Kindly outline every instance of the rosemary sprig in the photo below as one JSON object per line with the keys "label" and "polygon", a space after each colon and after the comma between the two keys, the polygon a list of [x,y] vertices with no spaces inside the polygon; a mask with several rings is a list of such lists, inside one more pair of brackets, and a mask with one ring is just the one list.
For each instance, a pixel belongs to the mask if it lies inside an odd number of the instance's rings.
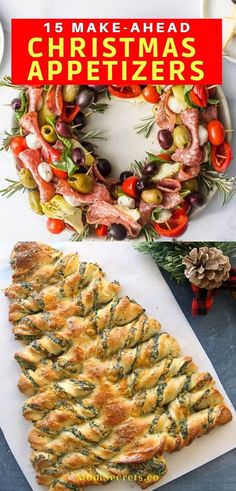
{"label": "rosemary sprig", "polygon": [[105,140],[105,139],[102,135],[102,130],[100,129],[98,130],[91,130],[86,133],[80,132],[78,134],[78,138],[80,142],[85,141],[88,139],[96,139]]}
{"label": "rosemary sprig", "polygon": [[152,114],[151,116],[148,116],[141,119],[141,123],[135,126],[136,133],[139,134],[144,134],[145,138],[148,138],[149,135],[155,122],[155,118]]}
{"label": "rosemary sprig", "polygon": [[23,90],[25,87],[21,85],[16,85],[12,83],[11,78],[10,76],[3,76],[5,77],[1,80],[0,81],[0,87],[3,86],[9,87],[12,88],[19,90]]}
{"label": "rosemary sprig", "polygon": [[202,168],[199,177],[201,181],[207,192],[212,191],[216,187],[222,199],[222,206],[229,202],[232,198],[235,191],[235,187],[236,177],[230,177],[222,173],[219,173],[208,166],[202,166]]}
{"label": "rosemary sprig", "polygon": [[86,224],[82,232],[81,233],[75,232],[72,234],[69,240],[73,242],[76,242],[81,241],[86,238],[88,237],[90,229],[88,224]]}
{"label": "rosemary sprig", "polygon": [[149,224],[142,228],[141,233],[143,233],[146,241],[148,244],[151,243],[159,238],[159,236],[155,230],[152,225]]}
{"label": "rosemary sprig", "polygon": [[7,131],[4,131],[4,135],[1,141],[1,144],[0,151],[4,150],[8,150],[11,140],[14,136],[19,135],[20,135],[20,131],[19,127],[16,127],[12,129],[12,133],[8,133]]}
{"label": "rosemary sprig", "polygon": [[107,108],[108,110],[109,104],[105,103],[93,102],[89,105],[89,109],[90,109],[94,112],[100,113],[104,113]]}
{"label": "rosemary sprig", "polygon": [[143,168],[146,162],[147,161],[138,161],[136,160],[130,164],[130,170],[137,176],[141,177],[142,175]]}
{"label": "rosemary sprig", "polygon": [[14,194],[19,191],[23,191],[24,192],[26,188],[24,186],[20,181],[16,181],[9,179],[4,179],[9,183],[11,183],[5,188],[0,190],[0,194],[3,196],[5,196],[8,198],[12,196]]}
{"label": "rosemary sprig", "polygon": [[221,250],[226,256],[236,257],[236,242],[181,242],[175,241],[166,243],[162,242],[143,243],[136,243],[135,248],[140,252],[151,255],[158,267],[160,267],[172,275],[170,276],[180,283],[186,280],[184,273],[184,267],[182,263],[183,258],[195,247],[199,248],[203,246],[210,247],[215,247]]}

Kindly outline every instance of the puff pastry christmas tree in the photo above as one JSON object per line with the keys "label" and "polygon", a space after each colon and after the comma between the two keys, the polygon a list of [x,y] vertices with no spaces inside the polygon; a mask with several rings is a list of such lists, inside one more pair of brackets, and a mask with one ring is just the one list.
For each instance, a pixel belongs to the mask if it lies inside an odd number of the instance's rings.
{"label": "puff pastry christmas tree", "polygon": [[22,370],[18,387],[28,397],[23,408],[23,417],[33,422],[28,441],[33,449],[31,459],[36,471],[38,483],[49,485],[50,491],[78,491],[81,487],[130,476],[143,488],[159,480],[167,471],[167,465],[163,453],[172,452],[190,444],[194,439],[231,420],[231,414],[209,373],[198,371],[190,356],[181,355],[179,343],[167,333],[161,331],[159,322],[148,317],[141,306],[127,297],[119,297],[119,283],[106,281],[102,270],[97,264],[81,262],[76,254],[65,255],[60,251],[43,244],[28,242],[16,244],[12,254],[13,283],[4,291],[10,300],[9,319],[13,324],[14,336],[26,346],[15,356]]}

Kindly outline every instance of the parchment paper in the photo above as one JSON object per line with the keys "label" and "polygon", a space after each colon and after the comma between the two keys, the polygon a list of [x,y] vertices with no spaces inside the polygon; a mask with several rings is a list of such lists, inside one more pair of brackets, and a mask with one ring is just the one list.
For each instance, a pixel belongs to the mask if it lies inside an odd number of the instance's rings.
{"label": "parchment paper", "polygon": [[[226,394],[210,361],[182,312],[170,290],[157,267],[149,256],[145,256],[135,251],[132,244],[126,243],[82,242],[84,243],[50,243],[66,252],[77,251],[83,260],[98,262],[104,270],[108,279],[118,280],[122,286],[121,294],[126,294],[140,302],[149,315],[156,317],[162,324],[162,329],[175,336],[180,343],[183,353],[191,355],[201,371],[209,371],[217,382],[217,386],[223,395],[233,414],[233,421],[226,425],[216,429],[206,436],[194,441],[191,446],[173,454],[166,454],[169,469],[167,475],[157,484],[149,487],[150,491],[165,484],[231,450],[236,447],[236,423],[235,412],[229,399]],[[48,488],[36,485],[34,471],[29,460],[30,450],[27,440],[27,434],[31,424],[26,422],[22,415],[22,407],[25,397],[17,390],[16,386],[20,371],[14,359],[14,353],[21,350],[21,344],[14,339],[8,319],[8,302],[1,291],[0,296],[0,353],[2,378],[0,395],[1,399],[0,406],[1,426],[6,439],[16,459],[33,490],[38,491]],[[4,288],[11,282],[11,272],[8,262],[13,243],[7,247],[0,247],[0,289]],[[120,491],[131,488],[140,489],[135,483],[123,482],[113,482],[105,489]],[[91,489],[97,489],[94,485]]]}

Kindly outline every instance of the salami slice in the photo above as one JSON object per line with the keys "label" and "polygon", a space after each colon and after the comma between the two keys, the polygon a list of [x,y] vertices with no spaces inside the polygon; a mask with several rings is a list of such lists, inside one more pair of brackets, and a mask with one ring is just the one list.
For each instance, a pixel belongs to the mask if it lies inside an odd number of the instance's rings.
{"label": "salami slice", "polygon": [[41,161],[40,153],[36,150],[31,149],[27,149],[19,154],[19,158],[23,163],[25,168],[30,171],[38,187],[40,195],[40,201],[45,202],[49,201],[54,196],[55,192],[55,188],[53,182],[45,182],[40,176],[38,172],[38,166]]}
{"label": "salami slice", "polygon": [[181,113],[180,117],[184,125],[187,127],[191,134],[192,140],[190,145],[186,148],[179,148],[172,154],[171,158],[175,161],[180,162],[187,166],[200,166],[203,159],[203,152],[199,144],[198,131],[198,125],[199,127],[198,118],[198,109],[187,109]]}
{"label": "salami slice", "polygon": [[129,236],[133,238],[137,236],[141,229],[141,225],[134,220],[117,205],[111,205],[103,201],[98,201],[90,206],[90,208],[88,209],[86,217],[89,224],[103,224],[109,226],[114,223],[118,223],[123,225],[127,230]]}
{"label": "salami slice", "polygon": [[186,180],[191,179],[198,176],[199,172],[199,167],[197,166],[186,166],[182,165],[178,173],[177,177],[180,183],[181,182],[186,181]]}
{"label": "salami slice", "polygon": [[206,123],[208,123],[213,120],[217,119],[218,115],[218,110],[216,105],[209,105],[201,112],[200,117],[201,122]]}
{"label": "salami slice", "polygon": [[176,122],[176,114],[171,111],[168,106],[168,100],[171,94],[171,90],[167,90],[169,91],[163,93],[161,96],[160,102],[158,103],[157,110],[155,114],[155,119],[156,123],[160,129],[167,129],[171,132],[173,132]]}
{"label": "salami slice", "polygon": [[162,191],[170,193],[177,192],[179,192],[181,188],[181,185],[179,181],[175,179],[167,178],[165,179],[159,180],[157,183],[157,188]]}
{"label": "salami slice", "polygon": [[42,151],[43,157],[46,161],[52,161],[54,160],[53,153],[53,149],[50,144],[45,141],[42,136],[39,128],[37,116],[37,112],[33,111],[34,112],[29,112],[22,116],[19,121],[20,126],[27,132],[25,133],[31,133],[35,135],[40,142],[42,147]]}
{"label": "salami slice", "polygon": [[43,89],[43,87],[39,87],[29,86],[27,90],[28,104],[28,112],[33,112],[38,110],[39,108],[39,104],[40,102]]}
{"label": "salami slice", "polygon": [[86,194],[80,193],[70,187],[68,181],[60,179],[57,184],[56,188],[56,192],[61,195],[65,198],[71,198],[76,206],[79,206],[81,204],[90,204],[96,201],[101,201],[106,202],[112,204],[113,202],[110,196],[108,189],[102,184],[95,182],[93,188],[91,192]]}
{"label": "salami slice", "polygon": [[57,85],[55,86],[51,86],[47,93],[46,98],[46,106],[49,112],[50,112],[56,116],[60,116],[62,114],[63,104],[62,87],[61,85]]}

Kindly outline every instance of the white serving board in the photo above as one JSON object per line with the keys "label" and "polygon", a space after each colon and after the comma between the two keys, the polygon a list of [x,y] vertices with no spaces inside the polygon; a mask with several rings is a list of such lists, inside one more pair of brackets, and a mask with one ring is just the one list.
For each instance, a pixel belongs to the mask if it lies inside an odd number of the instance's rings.
{"label": "white serving board", "polygon": [[[202,371],[209,371],[217,382],[217,386],[221,391],[233,414],[233,420],[228,424],[216,429],[212,433],[197,440],[189,447],[170,455],[166,455],[169,469],[168,474],[157,484],[149,487],[150,491],[167,483],[229,451],[236,447],[236,415],[231,403],[226,394],[210,361],[182,312],[160,272],[150,257],[136,252],[130,243],[103,243],[88,242],[84,243],[58,243],[53,245],[67,252],[77,251],[83,260],[98,262],[107,274],[107,278],[119,280],[122,286],[121,294],[126,294],[135,299],[145,307],[148,314],[157,318],[162,324],[162,328],[177,338],[181,345],[184,353],[193,356],[194,360]],[[1,307],[0,316],[0,349],[2,381],[0,394],[1,394],[0,408],[1,424],[6,439],[18,463],[31,486],[34,491],[41,491],[45,488],[36,484],[33,470],[29,461],[30,448],[27,442],[27,433],[31,425],[25,421],[21,413],[21,408],[25,397],[17,390],[16,386],[20,371],[13,357],[15,352],[21,349],[20,343],[15,341],[11,332],[11,327],[7,320],[8,312],[8,302],[1,291],[0,296]],[[11,273],[8,263],[12,245],[0,247],[0,289],[4,288],[10,283]],[[105,488],[111,491],[124,491],[132,488],[139,489],[136,484],[127,482],[123,483],[116,482],[110,484]],[[97,488],[91,486],[91,490]]]}

